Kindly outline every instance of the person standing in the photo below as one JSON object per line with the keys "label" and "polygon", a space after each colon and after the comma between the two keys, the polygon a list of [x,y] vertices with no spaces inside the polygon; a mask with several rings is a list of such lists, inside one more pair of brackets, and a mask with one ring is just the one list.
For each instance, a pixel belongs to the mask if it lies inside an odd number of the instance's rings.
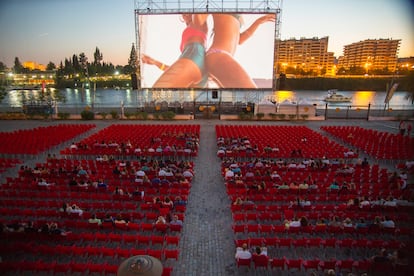
{"label": "person standing", "polygon": [[410,137],[412,129],[412,125],[411,122],[407,122],[406,125],[407,136]]}
{"label": "person standing", "polygon": [[404,136],[405,132],[405,124],[403,120],[401,120],[399,124],[399,131],[402,136]]}

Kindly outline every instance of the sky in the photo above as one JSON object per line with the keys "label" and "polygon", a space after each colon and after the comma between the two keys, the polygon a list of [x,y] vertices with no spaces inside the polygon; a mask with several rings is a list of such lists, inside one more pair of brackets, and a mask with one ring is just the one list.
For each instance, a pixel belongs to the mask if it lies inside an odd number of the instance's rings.
{"label": "sky", "polygon": [[[21,62],[32,61],[45,65],[51,61],[57,65],[66,58],[70,58],[74,54],[85,53],[89,60],[93,62],[93,54],[97,46],[101,52],[104,61],[119,65],[127,64],[132,45],[135,41],[134,0],[0,0],[0,60],[9,67],[13,66],[14,58],[18,57]],[[329,37],[328,51],[333,52],[336,57],[342,55],[344,45],[367,39],[401,39],[399,57],[414,56],[414,8],[411,0],[283,0],[280,31],[282,39],[295,38]]]}

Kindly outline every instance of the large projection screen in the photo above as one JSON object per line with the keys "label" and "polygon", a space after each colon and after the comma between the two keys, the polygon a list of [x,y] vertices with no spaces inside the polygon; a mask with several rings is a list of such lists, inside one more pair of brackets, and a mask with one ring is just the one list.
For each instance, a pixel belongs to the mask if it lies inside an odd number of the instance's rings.
{"label": "large projection screen", "polygon": [[[152,89],[210,89],[214,88],[233,89],[272,89],[275,37],[275,14],[232,14],[219,13],[215,14],[140,14],[138,18],[139,36],[140,70],[141,88]],[[193,28],[199,26],[194,24],[202,21],[203,27],[195,31],[188,31]],[[191,42],[200,40],[204,36],[204,43],[197,42],[191,46],[187,47]],[[185,47],[180,47],[183,40],[188,42]],[[188,21],[194,22],[187,26]],[[195,40],[190,37],[196,36]]]}

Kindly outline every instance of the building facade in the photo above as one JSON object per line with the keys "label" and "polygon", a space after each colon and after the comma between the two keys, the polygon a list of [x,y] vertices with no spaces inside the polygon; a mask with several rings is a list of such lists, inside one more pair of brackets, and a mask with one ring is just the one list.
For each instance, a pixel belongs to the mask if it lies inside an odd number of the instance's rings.
{"label": "building facade", "polygon": [[319,38],[315,37],[313,38],[307,38],[295,39],[295,38],[279,41],[278,49],[279,61],[278,59],[279,72],[295,74],[301,74],[301,73],[320,76],[321,75],[335,75],[334,64],[334,53],[328,51],[328,42],[329,38],[327,37]]}
{"label": "building facade", "polygon": [[364,68],[367,75],[372,71],[379,70],[383,70],[391,72],[395,72],[397,67],[397,56],[401,40],[383,39],[366,39],[368,40],[361,41],[344,46],[343,56],[340,57],[338,61],[338,67],[348,69],[355,67]]}

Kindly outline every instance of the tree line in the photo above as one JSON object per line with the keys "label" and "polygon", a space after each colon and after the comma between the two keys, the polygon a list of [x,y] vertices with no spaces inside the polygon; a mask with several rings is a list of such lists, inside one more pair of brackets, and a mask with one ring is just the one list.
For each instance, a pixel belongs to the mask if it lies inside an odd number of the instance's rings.
{"label": "tree line", "polygon": [[[110,75],[117,71],[121,74],[131,74],[137,71],[138,56],[134,44],[132,44],[131,50],[127,65],[114,65],[110,62],[103,62],[103,54],[97,46],[93,55],[93,60],[90,62],[84,52],[78,54],[74,54],[70,57],[65,58],[62,62],[57,67],[53,62],[49,62],[46,67],[46,70],[51,71],[56,71],[56,77],[59,78],[66,76],[73,77],[77,75],[82,78],[82,77]],[[11,68],[13,72],[17,74],[24,73],[29,73],[33,71],[28,68],[25,68],[20,61],[18,57],[15,57],[14,62],[14,66]],[[6,71],[7,67],[4,63],[0,61],[0,71]]]}

